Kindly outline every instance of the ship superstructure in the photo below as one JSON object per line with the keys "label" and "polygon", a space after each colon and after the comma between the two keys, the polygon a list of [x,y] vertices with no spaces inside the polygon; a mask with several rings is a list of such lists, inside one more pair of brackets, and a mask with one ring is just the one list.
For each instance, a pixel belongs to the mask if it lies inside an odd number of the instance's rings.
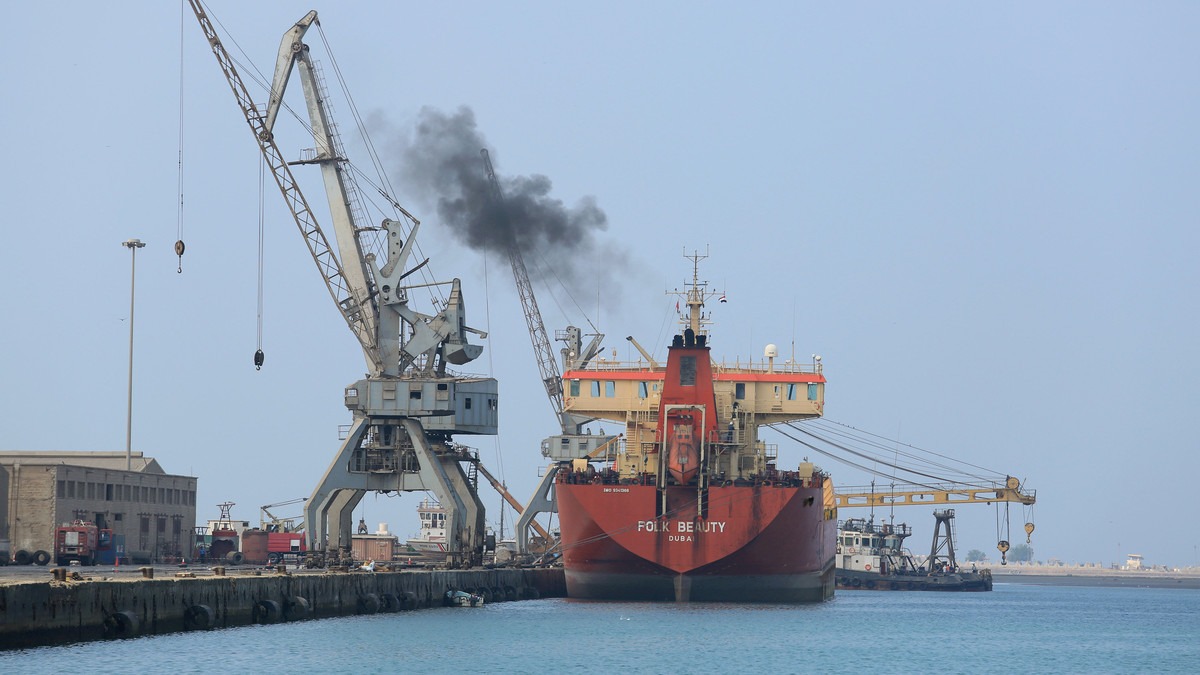
{"label": "ship superstructure", "polygon": [[790,361],[777,362],[777,350],[769,344],[762,362],[717,363],[711,358],[704,301],[720,295],[699,278],[700,255],[692,255],[693,273],[688,289],[678,293],[683,304],[681,333],[673,337],[664,366],[643,352],[644,360],[633,363],[596,360],[563,374],[566,411],[580,416],[622,424],[623,435],[559,472],[556,485],[568,595],[574,598],[762,602],[820,601],[833,595],[836,506],[831,478],[808,461],[791,468],[779,467],[777,447],[758,438],[762,425],[820,417],[822,413],[825,379],[818,359],[806,368]]}

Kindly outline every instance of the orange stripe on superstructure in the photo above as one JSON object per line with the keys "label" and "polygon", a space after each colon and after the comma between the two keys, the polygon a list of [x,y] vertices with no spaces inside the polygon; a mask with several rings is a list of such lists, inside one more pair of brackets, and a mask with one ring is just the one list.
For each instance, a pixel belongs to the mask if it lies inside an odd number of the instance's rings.
{"label": "orange stripe on superstructure", "polygon": [[[750,382],[815,383],[825,383],[826,379],[820,373],[761,373],[726,372],[714,374],[714,381]],[[563,374],[563,381],[576,379],[590,381],[600,380],[662,381],[666,373],[662,371],[592,371],[569,371]]]}

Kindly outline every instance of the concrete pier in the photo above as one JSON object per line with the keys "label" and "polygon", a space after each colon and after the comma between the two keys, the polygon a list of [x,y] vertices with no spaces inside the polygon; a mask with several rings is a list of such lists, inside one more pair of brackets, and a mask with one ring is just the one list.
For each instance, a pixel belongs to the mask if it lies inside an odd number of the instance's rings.
{"label": "concrete pier", "polygon": [[203,575],[118,578],[85,575],[65,570],[57,575],[66,579],[0,581],[0,649],[7,649],[195,630],[206,630],[253,624],[316,619],[441,606],[447,590],[460,590],[483,596],[486,603],[566,596],[562,569],[481,569],[477,570],[293,573],[269,571],[221,574],[205,571]]}

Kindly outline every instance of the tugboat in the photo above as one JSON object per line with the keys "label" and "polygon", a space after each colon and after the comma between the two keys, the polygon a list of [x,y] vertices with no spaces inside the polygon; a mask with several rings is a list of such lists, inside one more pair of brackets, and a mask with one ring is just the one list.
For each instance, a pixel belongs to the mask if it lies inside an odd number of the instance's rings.
{"label": "tugboat", "polygon": [[567,594],[571,599],[788,603],[819,602],[833,596],[836,502],[831,477],[808,461],[793,468],[779,466],[776,447],[758,438],[760,426],[821,416],[825,381],[818,356],[808,369],[790,360],[776,363],[777,347],[767,345],[762,363],[717,363],[710,354],[705,299],[719,295],[698,278],[699,255],[694,255],[690,289],[677,293],[686,304],[681,314],[681,331],[673,338],[664,367],[643,351],[644,362],[599,361],[563,373],[566,412],[586,418],[608,420],[624,426],[620,441],[576,460],[558,473],[554,487],[557,496]]}
{"label": "tugboat", "polygon": [[870,519],[850,519],[840,522],[837,537],[837,588],[847,590],[968,591],[991,591],[993,583],[990,569],[962,569],[955,559],[951,527],[954,509],[934,512],[936,523],[930,557],[921,565],[904,546],[904,540],[911,535],[911,529],[905,524],[876,524]]}

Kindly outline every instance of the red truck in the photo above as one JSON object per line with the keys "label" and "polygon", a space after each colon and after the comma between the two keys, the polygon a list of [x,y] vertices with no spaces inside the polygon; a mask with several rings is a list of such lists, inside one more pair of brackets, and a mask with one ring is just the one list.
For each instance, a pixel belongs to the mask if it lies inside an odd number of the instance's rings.
{"label": "red truck", "polygon": [[92,566],[101,552],[111,548],[112,534],[110,529],[100,528],[94,523],[76,520],[72,523],[59,526],[55,530],[55,561],[57,565],[68,565],[72,561],[79,561],[80,565]]}
{"label": "red truck", "polygon": [[268,561],[273,564],[284,561],[290,556],[303,556],[306,550],[305,536],[304,532],[268,532]]}

